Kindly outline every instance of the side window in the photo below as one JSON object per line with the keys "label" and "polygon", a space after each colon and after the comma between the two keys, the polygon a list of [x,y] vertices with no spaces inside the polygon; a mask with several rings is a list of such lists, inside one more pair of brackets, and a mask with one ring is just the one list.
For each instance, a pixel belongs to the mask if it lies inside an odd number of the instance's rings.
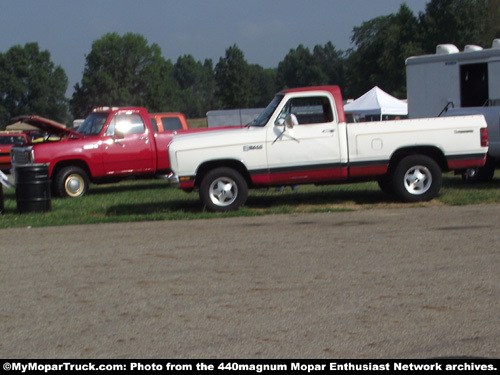
{"label": "side window", "polygon": [[115,128],[119,129],[124,135],[131,134],[139,134],[145,132],[145,126],[140,115],[136,114],[117,114],[111,121],[106,131],[105,135],[112,136],[115,132]]}
{"label": "side window", "polygon": [[179,118],[175,117],[163,117],[161,120],[163,125],[164,131],[170,131],[182,129],[182,126]]}
{"label": "side window", "polygon": [[329,99],[326,97],[303,97],[301,98],[294,98],[289,100],[284,107],[274,124],[279,124],[281,119],[283,119],[290,114],[294,114],[299,125],[316,124],[331,122],[333,121],[333,113]]}
{"label": "side window", "polygon": [[150,119],[152,127],[154,131],[154,132],[158,132],[158,128],[156,119],[153,117],[150,118]]}
{"label": "side window", "polygon": [[26,141],[24,137],[22,136],[17,136],[13,135],[11,136],[1,136],[0,139],[0,144],[8,145],[13,144],[26,144]]}

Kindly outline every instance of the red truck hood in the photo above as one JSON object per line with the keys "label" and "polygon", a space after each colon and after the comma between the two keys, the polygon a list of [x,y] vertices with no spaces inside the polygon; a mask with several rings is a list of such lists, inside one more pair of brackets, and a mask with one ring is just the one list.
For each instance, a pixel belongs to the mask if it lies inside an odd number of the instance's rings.
{"label": "red truck hood", "polygon": [[12,121],[16,122],[20,121],[28,124],[48,133],[56,135],[61,137],[66,136],[72,136],[80,138],[81,134],[69,129],[65,128],[63,125],[49,119],[44,118],[39,116],[32,116],[24,115],[13,118]]}

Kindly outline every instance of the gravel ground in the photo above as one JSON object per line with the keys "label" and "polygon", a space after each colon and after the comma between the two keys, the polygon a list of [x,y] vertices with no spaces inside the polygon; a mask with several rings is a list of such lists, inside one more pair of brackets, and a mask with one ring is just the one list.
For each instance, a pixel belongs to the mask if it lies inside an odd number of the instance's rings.
{"label": "gravel ground", "polygon": [[383,209],[338,213],[290,215],[187,221],[172,221],[38,228],[1,229],[0,253],[0,357],[5,358],[425,358],[456,356],[498,358],[500,354],[500,230],[500,205]]}

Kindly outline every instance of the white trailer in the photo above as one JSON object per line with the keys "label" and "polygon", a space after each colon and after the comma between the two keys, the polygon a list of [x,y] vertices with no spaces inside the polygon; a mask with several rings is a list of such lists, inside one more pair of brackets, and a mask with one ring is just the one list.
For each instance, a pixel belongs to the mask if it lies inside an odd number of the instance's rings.
{"label": "white trailer", "polygon": [[479,170],[470,170],[467,178],[471,180],[478,180],[487,181],[493,178],[494,170],[500,161],[500,39],[494,39],[491,48],[485,49],[475,45],[467,45],[462,53],[456,46],[449,44],[437,45],[436,54],[410,57],[406,61],[408,112],[409,118],[417,118],[479,114],[483,114],[488,122],[489,148],[488,159],[485,167]]}

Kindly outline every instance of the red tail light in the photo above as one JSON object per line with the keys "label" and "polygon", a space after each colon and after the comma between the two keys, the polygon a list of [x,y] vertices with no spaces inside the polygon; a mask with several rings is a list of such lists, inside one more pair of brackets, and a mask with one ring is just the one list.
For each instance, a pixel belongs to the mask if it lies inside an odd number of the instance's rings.
{"label": "red tail light", "polygon": [[487,128],[481,128],[480,131],[481,147],[487,147],[489,143],[488,140],[488,135]]}

